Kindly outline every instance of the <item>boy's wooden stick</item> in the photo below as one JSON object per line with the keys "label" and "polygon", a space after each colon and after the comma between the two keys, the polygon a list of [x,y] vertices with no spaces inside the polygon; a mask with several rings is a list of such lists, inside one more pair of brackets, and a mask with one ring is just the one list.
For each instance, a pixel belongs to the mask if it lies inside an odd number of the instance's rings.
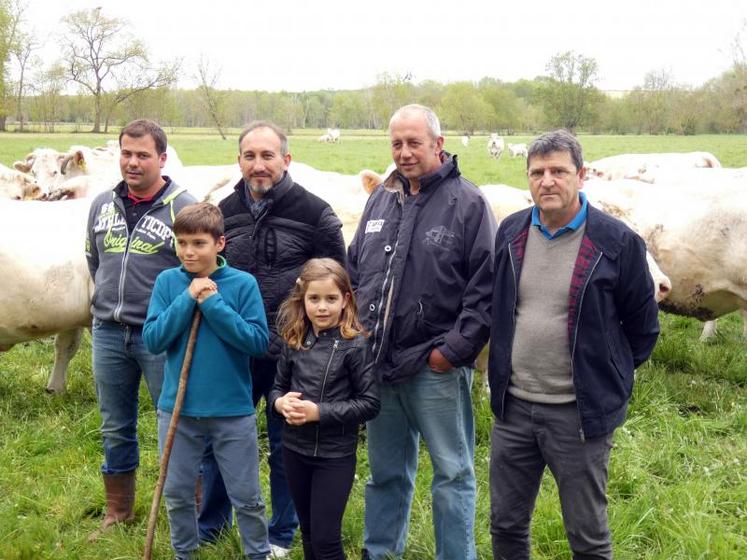
{"label": "boy's wooden stick", "polygon": [[144,560],[151,560],[154,536],[160,502],[167,473],[169,460],[180,414],[186,391],[186,387],[198,330],[201,318],[200,308],[196,308],[194,314],[184,359],[181,370],[175,402],[160,462],[160,469],[158,481],[155,489],[150,512],[145,543]]}

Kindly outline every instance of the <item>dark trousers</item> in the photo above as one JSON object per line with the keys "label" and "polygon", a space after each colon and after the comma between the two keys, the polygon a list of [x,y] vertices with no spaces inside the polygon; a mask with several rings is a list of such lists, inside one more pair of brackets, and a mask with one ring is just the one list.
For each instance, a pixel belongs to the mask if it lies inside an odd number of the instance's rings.
{"label": "dark trousers", "polygon": [[612,435],[582,441],[580,435],[579,416],[576,403],[556,405],[532,403],[507,395],[504,420],[496,420],[492,434],[490,472],[491,504],[491,529],[494,560],[520,560],[529,558],[530,548],[529,534],[531,518],[544,469],[548,466],[558,486],[565,531],[575,560],[612,559],[611,539],[608,525],[606,489],[608,474],[608,464]]}
{"label": "dark trousers", "polygon": [[355,472],[356,460],[355,454],[339,458],[324,458],[302,455],[284,447],[282,453],[289,486],[299,519],[305,560],[345,560],[341,539],[341,528],[344,511],[352,486]]}
{"label": "dark trousers", "polygon": [[[282,441],[283,419],[266,408],[266,421],[270,452],[268,460],[270,471],[270,487],[272,515],[269,521],[269,543],[286,548],[290,548],[298,521],[284,473],[282,455]],[[231,526],[231,505],[224,484],[213,455],[212,447],[208,445],[202,462],[202,476],[203,500],[198,520],[200,540],[209,542],[215,540],[219,533]],[[254,358],[251,363],[253,390],[253,399],[255,407],[264,396],[265,400],[272,387],[277,364],[275,360],[266,360]]]}

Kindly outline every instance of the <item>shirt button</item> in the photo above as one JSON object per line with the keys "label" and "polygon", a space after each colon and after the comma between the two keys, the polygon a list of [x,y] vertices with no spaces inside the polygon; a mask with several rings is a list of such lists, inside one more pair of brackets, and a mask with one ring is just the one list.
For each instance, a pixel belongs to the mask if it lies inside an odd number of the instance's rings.
{"label": "shirt button", "polygon": [[375,311],[376,307],[373,303],[369,305],[369,310],[371,311]]}
{"label": "shirt button", "polygon": [[392,249],[391,245],[387,245],[384,247],[384,251],[387,253],[389,253],[393,250]]}

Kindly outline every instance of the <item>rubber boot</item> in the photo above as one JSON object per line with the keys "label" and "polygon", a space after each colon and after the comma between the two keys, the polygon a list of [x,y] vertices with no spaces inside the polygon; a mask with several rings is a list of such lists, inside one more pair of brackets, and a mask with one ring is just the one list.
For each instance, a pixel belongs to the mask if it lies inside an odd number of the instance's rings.
{"label": "rubber boot", "polygon": [[89,541],[94,541],[105,531],[114,524],[132,521],[134,517],[135,485],[135,470],[127,473],[103,475],[104,485],[106,497],[106,512],[99,528],[89,536]]}

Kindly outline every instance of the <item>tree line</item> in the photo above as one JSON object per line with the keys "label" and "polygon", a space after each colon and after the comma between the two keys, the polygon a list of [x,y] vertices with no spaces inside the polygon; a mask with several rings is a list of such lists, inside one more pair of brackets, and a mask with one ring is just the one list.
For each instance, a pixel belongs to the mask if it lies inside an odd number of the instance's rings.
{"label": "tree line", "polygon": [[146,46],[130,33],[127,21],[105,16],[100,8],[75,12],[64,17],[60,60],[45,66],[35,53],[40,47],[33,34],[24,29],[24,0],[0,0],[0,130],[24,130],[30,121],[49,133],[60,123],[71,123],[82,129],[106,133],[110,126],[118,127],[135,118],[148,117],[170,127],[211,127],[225,137],[225,128],[239,127],[256,118],[270,119],[290,130],[306,128],[384,129],[392,112],[403,104],[417,102],[437,109],[445,129],[467,134],[495,130],[507,135],[559,127],[594,133],[647,134],[747,133],[747,64],[741,32],[734,40],[731,69],[697,87],[680,85],[665,69],[648,71],[639,87],[614,97],[598,90],[599,67],[595,59],[572,51],[557,53],[548,61],[544,75],[509,83],[492,76],[473,82],[413,81],[410,75],[380,74],[373,86],[355,90],[327,90],[296,92],[240,91],[220,88],[220,70],[208,60],[199,60],[192,75],[199,86],[193,89],[175,88],[177,75],[184,74],[184,60],[152,62]]}

